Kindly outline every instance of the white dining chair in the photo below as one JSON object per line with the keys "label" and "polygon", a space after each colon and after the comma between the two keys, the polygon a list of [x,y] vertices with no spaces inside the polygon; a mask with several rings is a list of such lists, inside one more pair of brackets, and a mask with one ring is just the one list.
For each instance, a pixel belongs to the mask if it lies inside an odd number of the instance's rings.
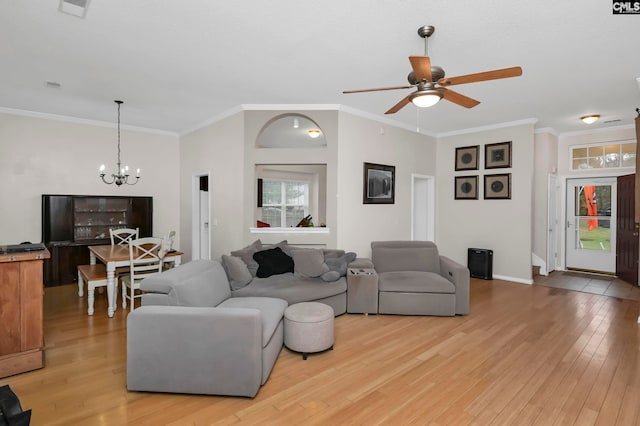
{"label": "white dining chair", "polygon": [[139,238],[139,228],[132,229],[134,228],[121,228],[119,229],[109,229],[111,244],[124,245],[128,244],[132,240]]}
{"label": "white dining chair", "polygon": [[134,302],[136,298],[140,298],[142,294],[136,294],[136,290],[139,290],[141,281],[145,278],[162,272],[163,262],[163,254],[162,250],[163,238],[148,237],[131,240],[129,243],[130,265],[130,275],[125,275],[120,277],[122,288],[122,303],[123,309],[126,309],[128,299],[130,303],[130,311],[134,310]]}

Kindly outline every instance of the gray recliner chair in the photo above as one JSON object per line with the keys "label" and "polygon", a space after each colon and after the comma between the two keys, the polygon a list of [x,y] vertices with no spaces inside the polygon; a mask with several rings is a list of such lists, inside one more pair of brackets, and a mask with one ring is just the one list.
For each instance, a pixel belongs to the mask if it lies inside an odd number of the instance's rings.
{"label": "gray recliner chair", "polygon": [[429,241],[376,241],[371,243],[373,264],[379,278],[379,305],[378,312],[382,314],[423,315],[445,316],[464,315],[469,314],[469,286],[470,276],[468,268],[444,256],[440,256],[436,245]]}

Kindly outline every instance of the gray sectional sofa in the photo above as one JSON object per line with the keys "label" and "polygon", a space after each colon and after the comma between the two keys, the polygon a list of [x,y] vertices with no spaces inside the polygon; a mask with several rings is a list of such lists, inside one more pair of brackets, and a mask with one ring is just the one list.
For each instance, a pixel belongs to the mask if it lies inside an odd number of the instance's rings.
{"label": "gray sectional sofa", "polygon": [[[376,268],[377,278],[365,286],[368,293],[379,291],[379,313],[418,315],[452,315],[469,313],[469,274],[467,268],[439,255],[434,243],[416,242],[377,242],[372,244],[374,265],[367,259],[354,259],[355,255],[341,250],[295,249],[282,244],[265,248],[255,242],[231,256],[223,256],[221,261],[211,260],[193,261],[146,279],[141,284],[142,306],[130,313],[127,319],[127,386],[128,390],[243,396],[253,397],[268,378],[283,344],[284,311],[290,304],[312,301],[322,302],[332,307],[336,316],[346,312],[349,283],[345,277],[348,268]],[[352,300],[359,295],[354,279]],[[254,266],[251,261],[256,259],[261,261]],[[291,255],[283,256],[284,248]],[[356,309],[349,312],[369,312]],[[377,302],[371,312],[376,313]],[[351,300],[356,305],[363,301]]]}

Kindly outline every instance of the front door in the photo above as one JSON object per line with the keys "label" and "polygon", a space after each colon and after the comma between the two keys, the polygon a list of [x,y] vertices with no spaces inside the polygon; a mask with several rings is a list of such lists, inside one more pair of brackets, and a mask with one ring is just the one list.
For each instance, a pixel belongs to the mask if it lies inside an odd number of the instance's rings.
{"label": "front door", "polygon": [[616,270],[616,210],[617,182],[615,177],[605,178],[568,179],[567,183],[566,262],[567,269],[571,269],[614,274]]}
{"label": "front door", "polygon": [[634,222],[635,186],[635,174],[631,175],[621,176],[617,178],[617,240],[616,275],[621,279],[634,285],[638,285],[639,238],[638,229],[639,224]]}

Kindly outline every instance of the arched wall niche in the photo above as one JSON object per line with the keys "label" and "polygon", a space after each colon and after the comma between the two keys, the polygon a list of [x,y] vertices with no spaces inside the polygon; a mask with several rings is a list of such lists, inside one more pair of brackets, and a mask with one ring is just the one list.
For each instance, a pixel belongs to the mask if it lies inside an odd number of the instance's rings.
{"label": "arched wall niche", "polygon": [[261,148],[315,148],[327,146],[326,139],[324,133],[318,124],[310,118],[302,114],[294,113],[286,113],[272,118],[263,126],[258,135],[256,142],[256,147]]}

